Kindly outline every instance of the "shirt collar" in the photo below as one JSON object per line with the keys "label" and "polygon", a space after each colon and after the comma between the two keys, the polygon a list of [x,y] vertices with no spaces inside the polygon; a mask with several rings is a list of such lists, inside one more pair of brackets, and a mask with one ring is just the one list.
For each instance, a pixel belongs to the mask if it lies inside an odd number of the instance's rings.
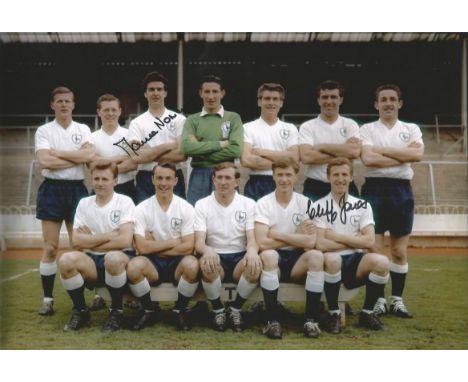
{"label": "shirt collar", "polygon": [[215,113],[208,113],[203,106],[202,111],[200,115],[202,117],[206,115],[212,114],[216,114],[222,117],[224,116],[224,109],[222,105],[221,105],[219,110]]}

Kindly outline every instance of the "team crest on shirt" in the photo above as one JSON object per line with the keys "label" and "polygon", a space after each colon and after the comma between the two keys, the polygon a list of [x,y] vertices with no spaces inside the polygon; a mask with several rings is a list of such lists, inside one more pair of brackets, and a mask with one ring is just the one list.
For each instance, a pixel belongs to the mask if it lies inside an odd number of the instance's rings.
{"label": "team crest on shirt", "polygon": [[171,221],[171,229],[176,232],[181,232],[182,220],[183,219],[177,218],[172,218]]}
{"label": "team crest on shirt", "polygon": [[357,215],[351,215],[350,217],[350,221],[351,225],[355,226],[355,227],[359,226],[359,216]]}
{"label": "team crest on shirt", "polygon": [[235,214],[235,218],[236,222],[240,223],[244,223],[246,220],[246,212],[244,211],[236,211]]}
{"label": "team crest on shirt", "polygon": [[280,129],[279,133],[281,138],[285,140],[287,140],[288,139],[290,135],[290,131],[286,129]]}
{"label": "team crest on shirt", "polygon": [[410,134],[407,132],[400,132],[399,135],[400,139],[404,142],[408,142],[410,139]]}
{"label": "team crest on shirt", "polygon": [[175,122],[171,122],[171,123],[167,125],[168,130],[172,132],[175,130],[176,126]]}
{"label": "team crest on shirt", "polygon": [[292,220],[294,224],[295,226],[296,224],[296,226],[301,224],[302,220],[302,214],[296,213],[294,214],[293,215]]}
{"label": "team crest on shirt", "polygon": [[340,128],[339,133],[340,131],[341,136],[346,137],[346,135],[347,129],[345,127],[341,127],[343,128]]}
{"label": "team crest on shirt", "polygon": [[82,135],[80,134],[72,134],[71,137],[72,141],[74,144],[78,144],[81,143],[82,139]]}
{"label": "team crest on shirt", "polygon": [[121,210],[112,210],[110,214],[110,218],[113,223],[119,223],[121,215]]}
{"label": "team crest on shirt", "polygon": [[229,136],[231,130],[230,121],[226,121],[222,123],[221,127],[222,133],[222,137],[223,139],[227,139]]}

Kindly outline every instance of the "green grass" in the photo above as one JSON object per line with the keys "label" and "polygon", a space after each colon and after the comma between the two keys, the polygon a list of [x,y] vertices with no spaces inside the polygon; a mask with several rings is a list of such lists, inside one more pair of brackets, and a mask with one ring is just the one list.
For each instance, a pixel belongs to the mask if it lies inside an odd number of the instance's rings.
{"label": "green grass", "polygon": [[[100,328],[107,316],[107,311],[92,312],[92,326],[75,333],[65,333],[61,330],[70,316],[71,303],[57,278],[55,288],[55,305],[57,312],[53,317],[41,317],[36,313],[41,301],[41,286],[38,272],[33,272],[10,281],[3,281],[10,277],[38,267],[38,260],[0,260],[0,349],[7,349],[291,349],[468,349],[468,261],[466,256],[410,257],[410,272],[404,299],[415,316],[411,321],[389,316],[382,318],[388,329],[383,332],[370,332],[356,327],[357,317],[348,317],[347,325],[342,334],[336,336],[325,333],[316,341],[302,337],[302,304],[287,304],[294,314],[292,322],[284,325],[283,341],[268,340],[261,333],[261,325],[254,325],[238,335],[230,331],[217,333],[206,325],[196,327],[189,333],[178,332],[170,324],[163,322],[139,332],[121,331],[110,334],[101,333]],[[363,299],[363,289],[351,303],[355,310],[360,309]],[[87,292],[87,302],[92,298],[91,292]],[[163,308],[169,309],[173,304],[163,304]]]}

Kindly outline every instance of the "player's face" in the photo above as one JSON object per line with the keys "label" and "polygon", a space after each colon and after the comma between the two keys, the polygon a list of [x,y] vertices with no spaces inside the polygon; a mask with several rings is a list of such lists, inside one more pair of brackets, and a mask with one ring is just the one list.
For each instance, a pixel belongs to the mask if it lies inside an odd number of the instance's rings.
{"label": "player's face", "polygon": [[203,105],[206,111],[210,113],[214,113],[218,111],[220,107],[223,98],[225,94],[225,90],[221,90],[221,86],[217,83],[213,82],[204,82],[199,92],[199,94],[203,101]]}
{"label": "player's face", "polygon": [[272,91],[266,90],[262,92],[262,96],[258,100],[258,105],[261,109],[261,115],[271,117],[277,117],[278,114],[283,105],[283,101],[281,95],[278,91]]}
{"label": "player's face", "polygon": [[105,101],[101,102],[100,107],[97,111],[98,116],[100,117],[103,125],[110,126],[117,126],[118,124],[119,118],[121,114],[121,109],[119,105],[118,101],[113,100],[111,101]]}
{"label": "player's face", "polygon": [[214,183],[217,194],[221,196],[227,196],[232,195],[235,191],[236,187],[238,187],[239,183],[239,179],[235,178],[235,168],[226,168],[216,172],[212,178]]}
{"label": "player's face", "polygon": [[157,195],[162,196],[172,196],[174,187],[177,183],[177,178],[174,171],[171,169],[158,166],[155,170],[153,177],[153,183],[155,187]]}
{"label": "player's face", "polygon": [[273,178],[275,182],[277,190],[281,192],[286,192],[293,191],[295,183],[297,182],[298,176],[294,171],[293,167],[289,167],[285,168],[276,168],[273,173]]}
{"label": "player's face", "polygon": [[144,95],[147,100],[150,107],[160,107],[164,106],[165,102],[165,98],[167,97],[167,92],[164,87],[163,83],[159,81],[148,82]]}
{"label": "player's face", "polygon": [[75,105],[73,94],[69,93],[63,93],[54,95],[54,99],[51,103],[51,108],[55,113],[56,118],[62,118],[71,117],[72,113],[74,109]]}
{"label": "player's face", "polygon": [[334,117],[338,115],[340,106],[343,102],[343,98],[339,94],[339,89],[321,89],[319,97],[317,100],[321,110],[321,114],[322,114],[328,117]]}
{"label": "player's face", "polygon": [[93,188],[95,192],[98,197],[105,197],[111,195],[117,182],[117,178],[114,178],[113,172],[109,169],[102,170],[96,169],[92,173],[92,182]]}
{"label": "player's face", "polygon": [[378,99],[374,105],[376,109],[379,113],[380,118],[385,119],[391,119],[398,118],[398,114],[399,110],[402,106],[402,101],[400,100],[396,91],[391,89],[385,89],[380,91],[378,95]]}
{"label": "player's face", "polygon": [[334,166],[330,169],[330,173],[328,177],[331,186],[331,190],[333,194],[339,195],[343,195],[344,193],[348,192],[348,188],[351,181],[352,181],[352,177],[348,165],[344,164],[339,166]]}

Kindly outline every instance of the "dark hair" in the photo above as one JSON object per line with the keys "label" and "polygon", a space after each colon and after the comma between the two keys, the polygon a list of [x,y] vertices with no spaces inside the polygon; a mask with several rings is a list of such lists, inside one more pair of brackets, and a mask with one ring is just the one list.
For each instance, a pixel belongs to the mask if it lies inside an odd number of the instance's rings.
{"label": "dark hair", "polygon": [[280,159],[273,161],[272,166],[273,173],[274,172],[276,168],[285,169],[289,167],[293,168],[296,174],[299,172],[299,165],[296,161],[291,158],[283,158],[285,159]]}
{"label": "dark hair", "polygon": [[199,86],[199,87],[201,90],[204,83],[209,83],[211,82],[216,83],[220,85],[221,90],[224,90],[224,85],[222,80],[220,77],[213,75],[205,75],[201,80]]}
{"label": "dark hair", "polygon": [[331,90],[338,89],[339,91],[339,96],[342,97],[344,96],[344,88],[338,81],[332,80],[328,80],[321,82],[316,88],[316,95],[318,99],[320,96],[320,91],[323,90]]}
{"label": "dark hair", "polygon": [[164,86],[164,90],[167,91],[168,83],[167,78],[163,75],[160,73],[156,71],[147,74],[144,78],[142,82],[142,88],[145,93],[147,89],[147,85],[151,82],[162,82]]}
{"label": "dark hair", "polygon": [[336,157],[338,158],[334,158],[328,163],[327,168],[327,176],[329,176],[331,171],[331,168],[334,167],[344,165],[348,165],[350,172],[351,177],[353,174],[353,168],[352,164],[350,160],[344,157]]}
{"label": "dark hair", "polygon": [[393,90],[397,93],[398,99],[399,100],[401,100],[402,96],[402,93],[400,87],[394,84],[385,84],[378,87],[377,88],[375,92],[375,100],[378,101],[379,97],[379,93],[384,90]]}
{"label": "dark hair", "polygon": [[97,109],[101,109],[101,106],[102,102],[118,101],[119,108],[121,106],[120,101],[118,98],[111,94],[102,94],[97,100]]}
{"label": "dark hair", "polygon": [[257,98],[261,100],[264,91],[275,91],[280,93],[280,97],[283,101],[285,97],[285,90],[283,86],[279,84],[275,83],[264,83],[258,88],[257,93]]}
{"label": "dark hair", "polygon": [[155,174],[155,172],[158,167],[166,168],[171,170],[173,171],[175,176],[176,176],[176,172],[177,170],[175,164],[170,162],[160,162],[162,163],[157,163],[153,168],[153,177]]}
{"label": "dark hair", "polygon": [[75,101],[74,93],[68,88],[63,86],[59,86],[59,87],[54,88],[51,93],[51,95],[50,102],[54,102],[56,94],[71,94],[73,98],[73,101]]}
{"label": "dark hair", "polygon": [[235,178],[238,179],[240,178],[240,173],[238,168],[234,163],[230,162],[222,162],[213,167],[212,174],[213,178],[214,177],[216,176],[216,172],[223,170],[223,169],[232,168],[235,170]]}
{"label": "dark hair", "polygon": [[110,169],[115,179],[116,178],[118,177],[118,169],[116,163],[106,159],[101,159],[95,161],[91,163],[90,168],[90,173],[92,174],[94,170],[103,170]]}

